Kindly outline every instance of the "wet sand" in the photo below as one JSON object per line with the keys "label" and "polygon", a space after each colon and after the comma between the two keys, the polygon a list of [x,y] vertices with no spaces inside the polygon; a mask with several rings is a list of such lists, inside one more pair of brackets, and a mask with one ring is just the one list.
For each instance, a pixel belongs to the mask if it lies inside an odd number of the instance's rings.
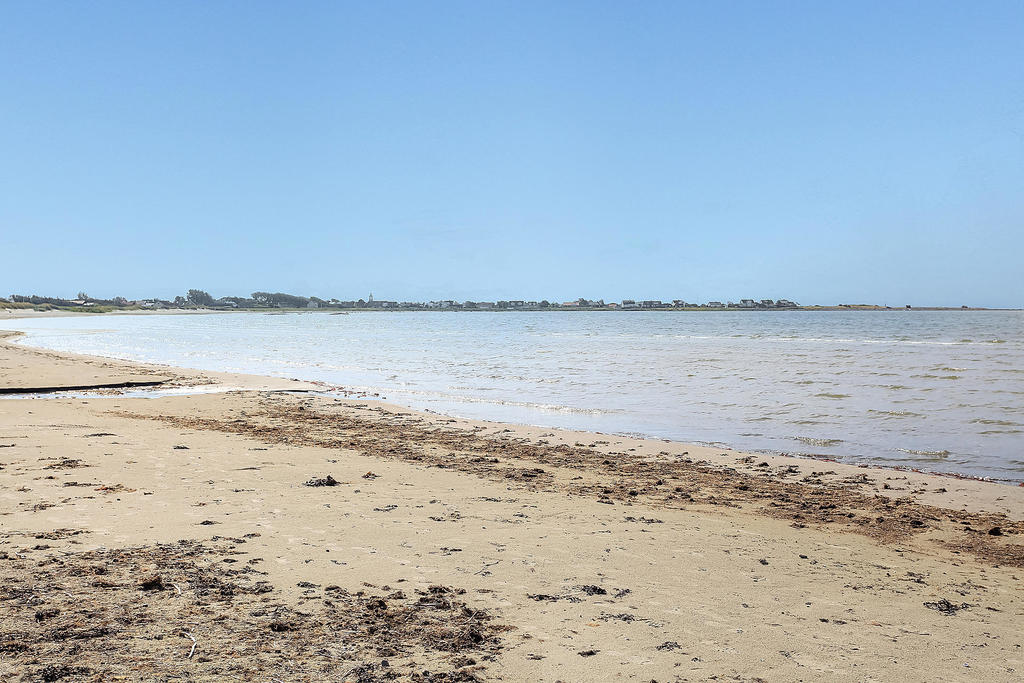
{"label": "wet sand", "polygon": [[382,403],[281,390],[312,388],[285,380],[220,375],[37,351],[0,342],[0,387],[79,386],[155,378],[171,386],[233,386],[234,392],[130,399],[109,388],[102,397],[3,399],[0,409],[0,678],[16,680],[411,680],[585,681],[590,680],[1019,680],[1024,664],[1022,578],[1024,574],[1024,487],[595,434],[451,419]]}

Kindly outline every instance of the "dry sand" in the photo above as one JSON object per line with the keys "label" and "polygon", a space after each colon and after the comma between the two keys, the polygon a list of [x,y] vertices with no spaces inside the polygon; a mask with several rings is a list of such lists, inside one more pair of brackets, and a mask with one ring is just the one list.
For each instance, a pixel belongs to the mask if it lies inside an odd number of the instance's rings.
{"label": "dry sand", "polygon": [[453,419],[366,400],[347,400],[281,389],[310,389],[302,383],[163,368],[31,350],[0,341],[0,387],[83,386],[158,377],[176,386],[237,387],[237,391],[152,398],[106,396],[0,399],[0,678],[7,680],[501,680],[508,681],[689,680],[1012,681],[1023,672],[1024,488],[915,473],[740,453],[667,442]]}

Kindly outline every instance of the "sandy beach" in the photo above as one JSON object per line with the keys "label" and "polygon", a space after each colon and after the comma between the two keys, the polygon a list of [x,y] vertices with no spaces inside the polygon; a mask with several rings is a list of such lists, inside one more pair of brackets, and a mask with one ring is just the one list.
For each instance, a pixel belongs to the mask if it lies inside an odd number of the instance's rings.
{"label": "sandy beach", "polygon": [[[1024,488],[945,476],[744,453],[662,441],[455,419],[374,401],[326,396],[314,385],[282,379],[192,371],[29,349],[0,339],[0,391],[99,390],[87,396],[42,393],[0,400],[0,671],[4,680],[559,681],[1020,680],[1023,669]],[[136,391],[175,390],[152,398],[125,396],[125,385]]]}

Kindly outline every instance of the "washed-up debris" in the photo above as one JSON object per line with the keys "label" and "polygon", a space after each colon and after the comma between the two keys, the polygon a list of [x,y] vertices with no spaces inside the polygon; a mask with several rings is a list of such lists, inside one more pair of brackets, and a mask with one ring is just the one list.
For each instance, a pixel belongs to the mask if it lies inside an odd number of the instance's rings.
{"label": "washed-up debris", "polygon": [[659,645],[655,648],[660,651],[672,651],[677,650],[682,648],[677,641],[667,641]]}
{"label": "washed-up debris", "polygon": [[637,522],[645,524],[662,524],[664,520],[653,518],[649,518],[642,516],[638,518],[631,516],[624,517],[624,521],[629,522]]}
{"label": "washed-up debris", "polygon": [[58,461],[45,466],[43,469],[47,470],[72,469],[92,466],[79,459],[69,458],[63,458]]}
{"label": "washed-up debris", "polygon": [[614,614],[604,613],[597,618],[603,621],[614,621],[633,622],[638,620],[638,616],[628,613],[622,613]]}
{"label": "washed-up debris", "polygon": [[[541,593],[535,594],[527,594],[527,598],[540,602],[551,602],[564,601],[574,603],[582,602],[580,595],[591,596],[600,596],[607,595],[608,591],[600,586],[592,585],[583,585],[575,587],[576,589],[557,595],[545,594]],[[623,589],[616,592],[614,597],[619,598],[631,592],[629,589]]]}
{"label": "washed-up debris", "polygon": [[505,471],[505,478],[520,480],[531,480],[545,474],[545,470],[541,468],[510,468]]}
{"label": "washed-up debris", "polygon": [[48,531],[42,531],[32,534],[34,538],[39,539],[54,540],[66,538],[89,532],[82,529],[62,528],[59,528]]}
{"label": "washed-up debris", "polygon": [[89,674],[91,670],[84,667],[73,667],[65,665],[47,665],[38,671],[37,675],[40,681],[50,683],[67,678],[73,678]]}
{"label": "washed-up debris", "polygon": [[103,485],[94,489],[94,490],[105,494],[122,493],[131,493],[137,491],[134,489],[125,487],[122,483],[119,483],[114,485]]}
{"label": "washed-up debris", "polygon": [[165,586],[162,578],[158,573],[145,578],[139,585],[139,588],[144,591],[159,591],[164,590]]}
{"label": "washed-up debris", "polygon": [[555,602],[559,601],[578,602],[582,602],[581,598],[573,595],[553,595],[540,593],[538,594],[527,594],[527,598],[540,602]]}
{"label": "washed-up debris", "polygon": [[313,487],[330,486],[335,486],[340,483],[330,475],[323,478],[314,478],[304,482],[305,486]]}
{"label": "washed-up debris", "polygon": [[927,602],[923,603],[926,608],[935,610],[947,616],[951,616],[962,610],[972,607],[972,605],[965,603],[955,604],[944,598],[934,602]]}
{"label": "washed-up debris", "polygon": [[[0,619],[0,669],[18,672],[24,681],[95,680],[294,680],[298,670],[304,680],[384,680],[478,681],[488,664],[504,647],[501,635],[508,627],[495,623],[490,613],[464,603],[465,589],[437,584],[412,596],[386,587],[370,592],[360,585],[351,591],[335,585],[321,591],[317,584],[302,582],[310,594],[300,606],[282,601],[254,568],[230,569],[222,563],[226,556],[239,554],[231,538],[215,542],[186,541],[113,550],[106,549],[0,561],[0,600],[5,618]],[[144,600],[132,592],[148,591]]]}
{"label": "washed-up debris", "polygon": [[427,518],[431,520],[437,522],[449,522],[456,521],[461,519],[461,514],[456,511],[450,511],[446,516],[432,515]]}

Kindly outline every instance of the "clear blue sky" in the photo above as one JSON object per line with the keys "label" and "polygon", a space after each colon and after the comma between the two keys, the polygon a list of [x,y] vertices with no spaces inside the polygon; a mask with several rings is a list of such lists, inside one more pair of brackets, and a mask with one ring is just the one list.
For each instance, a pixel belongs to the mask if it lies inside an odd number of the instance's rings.
{"label": "clear blue sky", "polygon": [[497,299],[787,297],[806,302],[1024,306],[1024,2],[1010,2],[294,2],[6,2],[0,8],[0,293],[172,296],[196,286],[219,296],[271,289],[329,297]]}

